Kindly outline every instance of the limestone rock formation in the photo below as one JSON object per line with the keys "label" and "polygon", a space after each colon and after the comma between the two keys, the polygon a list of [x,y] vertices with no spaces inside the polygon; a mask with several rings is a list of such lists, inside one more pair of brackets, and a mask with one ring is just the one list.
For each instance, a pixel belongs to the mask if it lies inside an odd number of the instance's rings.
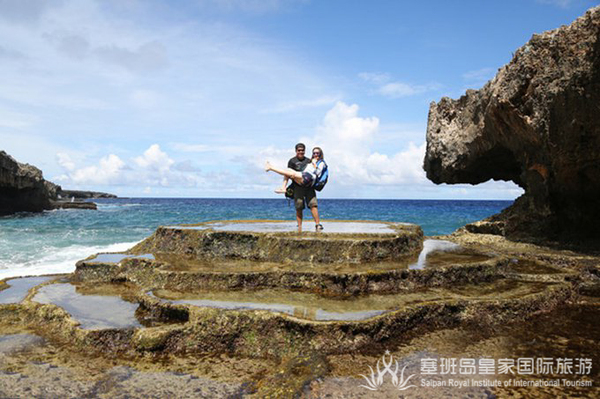
{"label": "limestone rock formation", "polygon": [[525,194],[504,212],[491,218],[493,230],[515,238],[571,239],[578,236],[600,237],[600,122],[600,7],[594,7],[570,25],[532,36],[529,42],[516,51],[511,62],[500,69],[495,77],[479,90],[468,90],[458,101],[445,97],[430,106],[427,133],[427,149],[424,165],[428,178],[436,183],[464,183],[477,184],[491,179],[513,181],[525,190]]}
{"label": "limestone rock formation", "polygon": [[115,196],[111,194],[83,191],[72,191],[64,190],[59,186],[43,178],[42,171],[32,165],[19,163],[4,151],[0,151],[0,215],[8,215],[18,212],[38,212],[51,209],[98,209],[95,203],[80,201],[70,201],[73,197],[77,199],[86,198],[110,198]]}
{"label": "limestone rock formation", "polygon": [[26,164],[22,164],[18,162],[4,151],[0,151],[0,216],[22,211],[27,211],[34,212],[52,208],[50,200],[56,196],[57,186],[43,179],[41,170],[33,166]]}

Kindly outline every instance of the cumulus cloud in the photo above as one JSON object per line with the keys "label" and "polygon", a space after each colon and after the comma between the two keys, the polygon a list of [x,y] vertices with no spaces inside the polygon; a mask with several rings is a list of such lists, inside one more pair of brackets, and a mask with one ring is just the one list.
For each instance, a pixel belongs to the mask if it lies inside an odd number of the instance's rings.
{"label": "cumulus cloud", "polygon": [[153,144],[146,150],[142,156],[135,158],[135,162],[142,168],[162,172],[168,171],[174,162],[166,153],[161,150],[159,144]]}
{"label": "cumulus cloud", "polygon": [[190,161],[175,162],[168,154],[161,150],[159,144],[152,144],[142,155],[132,158],[128,163],[113,153],[100,159],[97,165],[86,166],[77,168],[76,164],[67,153],[57,153],[57,162],[66,172],[55,180],[62,183],[80,186],[101,185],[126,185],[134,187],[166,187],[173,186],[196,187],[205,184],[207,178],[201,174],[201,170],[193,165]]}
{"label": "cumulus cloud", "polygon": [[57,159],[57,163],[63,168],[68,171],[74,171],[75,169],[75,164],[68,153],[57,153],[56,155]]}
{"label": "cumulus cloud", "polygon": [[[424,142],[417,144],[410,142],[406,145],[400,145],[396,148],[391,147],[389,152],[383,153],[374,149],[379,140],[380,128],[380,120],[376,117],[364,117],[359,114],[359,105],[337,102],[325,115],[322,121],[317,127],[313,136],[300,138],[307,146],[307,152],[315,146],[322,147],[331,175],[328,192],[348,192],[350,186],[353,195],[360,195],[363,186],[416,186],[431,185],[425,176],[422,166],[426,147]],[[266,159],[278,166],[284,166],[293,153],[290,148],[283,149],[272,145],[258,152],[257,156],[250,160],[253,165],[246,170],[246,174],[253,174],[256,183],[274,186],[279,182],[270,174],[260,174]],[[249,161],[245,158],[239,158],[240,163]],[[402,132],[397,132],[398,137],[402,137]]]}
{"label": "cumulus cloud", "polygon": [[102,158],[101,158],[98,165],[90,166],[73,171],[63,178],[63,180],[68,180],[76,184],[82,184],[103,185],[114,184],[120,181],[122,177],[122,172],[125,168],[125,164],[117,155],[111,154]]}
{"label": "cumulus cloud", "polygon": [[418,145],[410,142],[406,148],[400,148],[395,153],[383,154],[373,150],[373,146],[380,128],[380,120],[375,117],[359,117],[359,106],[355,104],[349,105],[339,101],[325,116],[315,135],[310,141],[323,148],[327,161],[331,166],[331,170],[340,184],[347,185],[371,184],[375,185],[418,184],[426,182],[425,176],[421,167],[425,151],[425,143]]}
{"label": "cumulus cloud", "polygon": [[386,73],[376,73],[367,72],[357,75],[363,80],[374,85],[376,93],[386,97],[394,99],[404,97],[412,96],[439,89],[442,86],[437,83],[431,83],[419,85],[398,81],[393,81],[390,75]]}

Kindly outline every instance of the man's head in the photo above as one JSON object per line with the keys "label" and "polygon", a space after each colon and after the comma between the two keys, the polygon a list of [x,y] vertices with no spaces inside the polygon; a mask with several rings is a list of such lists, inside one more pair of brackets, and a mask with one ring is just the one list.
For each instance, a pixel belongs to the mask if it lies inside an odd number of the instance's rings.
{"label": "man's head", "polygon": [[297,159],[302,160],[305,156],[305,150],[306,148],[304,144],[302,143],[297,143],[295,147]]}

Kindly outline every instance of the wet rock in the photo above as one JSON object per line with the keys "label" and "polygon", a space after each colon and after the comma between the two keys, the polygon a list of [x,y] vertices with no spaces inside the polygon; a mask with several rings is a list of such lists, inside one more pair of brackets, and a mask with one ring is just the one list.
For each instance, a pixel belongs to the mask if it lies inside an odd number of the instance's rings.
{"label": "wet rock", "polygon": [[11,354],[17,352],[25,351],[29,348],[33,346],[38,346],[44,344],[44,340],[42,337],[32,334],[13,334],[2,336],[0,336],[0,354]]}
{"label": "wet rock", "polygon": [[141,329],[136,331],[133,338],[133,341],[136,348],[141,351],[154,351],[163,349],[171,331],[157,328],[148,328],[146,329]]}
{"label": "wet rock", "polygon": [[488,220],[488,225],[470,225],[470,231],[500,234],[516,238],[557,238],[565,240],[583,236],[600,237],[600,231],[597,227],[600,221],[600,117],[598,111],[600,100],[600,7],[595,7],[568,26],[533,36],[529,42],[516,51],[511,62],[499,70],[496,76],[478,91],[469,90],[458,100],[444,98],[430,106],[427,133],[427,150],[424,165],[428,178],[436,183],[464,183],[477,184],[491,179],[512,181],[524,189],[525,193],[510,208]]}
{"label": "wet rock", "polygon": [[75,201],[62,201],[52,201],[52,205],[53,209],[85,209],[96,210],[97,206],[94,202]]}
{"label": "wet rock", "polygon": [[213,269],[189,270],[182,271],[170,270],[168,265],[160,261],[133,258],[125,259],[119,264],[81,261],[76,264],[76,270],[73,277],[75,281],[104,282],[129,281],[149,289],[159,288],[177,291],[190,292],[217,290],[259,289],[284,287],[288,289],[306,292],[313,292],[326,297],[354,297],[371,294],[384,294],[411,291],[425,287],[442,287],[463,284],[488,282],[496,279],[509,262],[506,258],[499,257],[489,259],[419,270],[404,270],[400,267],[390,270],[378,270],[369,265],[354,268],[355,270],[341,273],[329,269],[297,271],[293,267],[284,269],[273,266],[270,270],[254,270],[241,262],[234,262],[239,266],[235,272],[223,271],[218,270],[219,262],[215,262]]}

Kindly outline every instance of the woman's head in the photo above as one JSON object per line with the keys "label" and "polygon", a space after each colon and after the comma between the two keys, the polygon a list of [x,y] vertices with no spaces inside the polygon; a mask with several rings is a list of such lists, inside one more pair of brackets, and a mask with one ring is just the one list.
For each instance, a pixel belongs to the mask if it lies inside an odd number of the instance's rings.
{"label": "woman's head", "polygon": [[310,158],[324,159],[324,154],[321,148],[319,147],[314,147],[312,151],[312,157]]}

